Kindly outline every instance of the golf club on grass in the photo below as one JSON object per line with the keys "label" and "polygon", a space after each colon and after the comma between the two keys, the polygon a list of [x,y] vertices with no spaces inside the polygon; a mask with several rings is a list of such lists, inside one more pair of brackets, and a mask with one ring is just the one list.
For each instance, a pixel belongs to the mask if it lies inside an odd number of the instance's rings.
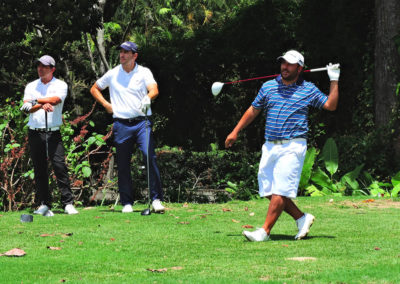
{"label": "golf club on grass", "polygon": [[[215,82],[212,84],[211,91],[214,96],[216,96],[220,93],[222,89],[225,84],[231,84],[249,81],[261,79],[277,77],[281,74],[273,74],[275,75],[271,75],[265,76],[252,78],[240,80],[229,82],[221,83],[223,82]],[[327,69],[327,67],[321,67],[323,68],[318,68],[306,70],[302,71],[306,73],[311,72],[315,72],[326,71]],[[335,64],[331,66],[334,68],[339,68],[340,66],[340,64]]]}
{"label": "golf club on grass", "polygon": [[145,117],[146,123],[146,143],[147,151],[146,149],[147,155],[146,164],[147,175],[148,193],[148,208],[145,209],[141,211],[141,215],[146,216],[151,215],[150,205],[151,203],[150,189],[150,185],[149,160],[149,133],[148,129],[149,125],[149,121],[146,113]]}

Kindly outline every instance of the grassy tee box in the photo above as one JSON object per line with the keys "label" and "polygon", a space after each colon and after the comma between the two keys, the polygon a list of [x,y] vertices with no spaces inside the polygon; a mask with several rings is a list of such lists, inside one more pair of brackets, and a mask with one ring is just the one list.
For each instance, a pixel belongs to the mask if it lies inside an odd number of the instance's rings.
{"label": "grassy tee box", "polygon": [[400,233],[400,202],[388,199],[380,200],[369,200],[365,198],[302,198],[295,201],[301,208],[317,217],[308,238],[299,241],[293,239],[296,233],[295,222],[287,215],[282,215],[271,233],[271,241],[259,243],[249,243],[241,234],[244,226],[256,228],[264,223],[268,200],[236,201],[223,204],[166,204],[168,208],[165,214],[139,215],[146,205],[138,205],[132,214],[122,214],[118,206],[115,211],[107,207],[78,208],[81,214],[69,216],[60,212],[51,218],[35,216],[32,223],[20,223],[20,215],[29,211],[5,213],[0,213],[0,254],[15,248],[21,248],[27,254],[21,257],[0,256],[0,283],[7,283],[217,283],[255,283],[259,282],[288,283],[396,283],[398,279],[398,269],[400,262],[400,246],[398,241]]}

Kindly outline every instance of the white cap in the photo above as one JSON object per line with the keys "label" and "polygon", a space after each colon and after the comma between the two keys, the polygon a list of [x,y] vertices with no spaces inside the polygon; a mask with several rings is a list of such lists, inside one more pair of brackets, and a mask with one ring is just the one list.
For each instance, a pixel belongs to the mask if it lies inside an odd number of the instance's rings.
{"label": "white cap", "polygon": [[39,62],[46,66],[55,66],[55,62],[54,58],[48,55],[45,55],[41,57],[36,61]]}
{"label": "white cap", "polygon": [[287,61],[288,63],[293,64],[299,64],[300,66],[304,66],[304,58],[302,54],[295,50],[288,50],[284,55],[277,58],[277,60],[283,59]]}

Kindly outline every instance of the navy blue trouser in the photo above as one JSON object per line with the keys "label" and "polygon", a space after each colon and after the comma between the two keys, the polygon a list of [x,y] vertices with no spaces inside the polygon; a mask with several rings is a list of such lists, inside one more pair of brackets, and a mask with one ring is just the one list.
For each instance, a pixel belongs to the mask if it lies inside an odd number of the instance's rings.
{"label": "navy blue trouser", "polygon": [[159,170],[157,166],[152,131],[152,121],[144,119],[140,121],[128,121],[115,119],[113,127],[114,137],[114,141],[116,148],[116,159],[118,171],[118,184],[121,203],[122,205],[133,204],[133,191],[131,171],[131,160],[133,152],[133,147],[136,142],[143,155],[144,160],[147,166],[147,155],[149,155],[149,162],[150,196],[151,200],[159,199],[163,201],[163,195]]}
{"label": "navy blue trouser", "polygon": [[[49,181],[48,164],[46,154],[46,133],[42,131],[29,130],[28,135],[29,140],[30,152],[34,168],[34,175],[36,190],[36,202],[47,205],[47,206],[51,207],[52,201],[51,193],[49,187]],[[68,204],[72,204],[74,199],[70,186],[69,176],[65,160],[64,148],[62,142],[60,131],[52,131],[47,133],[48,148],[49,160],[51,160],[56,178],[57,184],[61,194],[61,202],[64,206]]]}

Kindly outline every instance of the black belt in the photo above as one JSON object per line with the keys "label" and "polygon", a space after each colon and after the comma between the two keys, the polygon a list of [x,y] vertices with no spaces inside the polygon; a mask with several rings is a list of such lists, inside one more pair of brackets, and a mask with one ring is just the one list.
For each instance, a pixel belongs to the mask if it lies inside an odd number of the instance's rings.
{"label": "black belt", "polygon": [[46,128],[48,129],[44,128],[37,128],[29,127],[29,129],[33,131],[44,132],[50,132],[59,131],[60,128],[58,127]]}
{"label": "black belt", "polygon": [[144,120],[147,118],[144,116],[138,116],[138,117],[123,119],[125,118],[113,118],[114,121],[126,122],[131,123],[136,123]]}

